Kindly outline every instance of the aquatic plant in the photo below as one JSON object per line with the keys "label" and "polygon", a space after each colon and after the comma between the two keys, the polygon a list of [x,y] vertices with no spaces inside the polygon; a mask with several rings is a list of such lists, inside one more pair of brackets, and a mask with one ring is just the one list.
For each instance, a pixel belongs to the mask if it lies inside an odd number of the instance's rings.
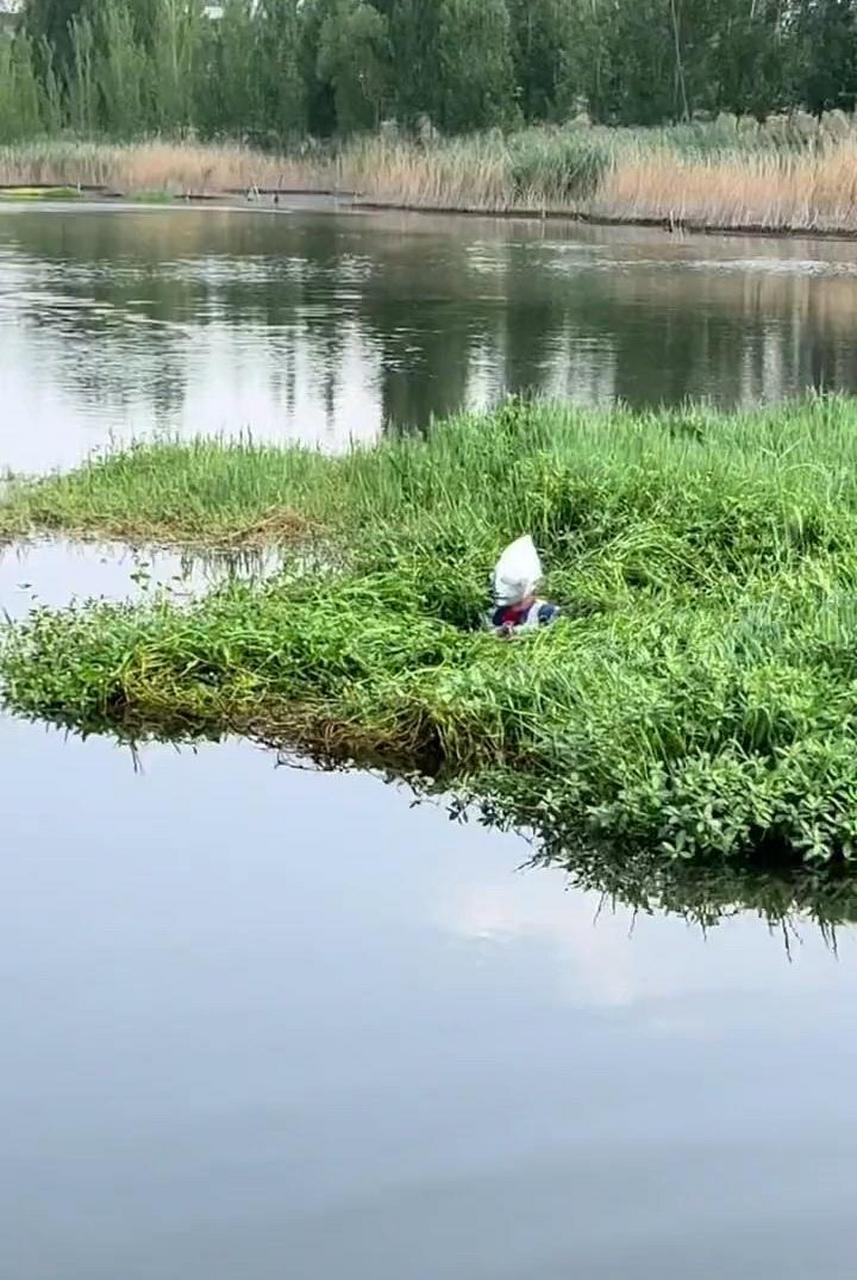
{"label": "aquatic plant", "polygon": [[[857,678],[857,406],[845,399],[817,400],[729,416],[696,406],[662,413],[602,412],[510,401],[491,415],[469,415],[436,425],[425,438],[399,436],[340,457],[242,442],[160,443],[98,458],[69,475],[14,485],[0,508],[0,529],[10,534],[42,527],[217,541],[285,537],[298,544],[288,568],[262,584],[231,583],[186,607],[162,598],[135,607],[94,603],[74,610],[40,611],[4,635],[0,679],[11,709],[89,727],[113,724],[194,734],[234,729],[335,754],[417,768],[511,820],[597,845],[656,852],[667,859],[850,861],[857,855],[857,754],[854,749]],[[505,644],[480,629],[490,567],[498,547],[525,528],[533,531],[550,571],[548,590],[566,609],[561,624]],[[306,542],[325,551],[309,565]]]}

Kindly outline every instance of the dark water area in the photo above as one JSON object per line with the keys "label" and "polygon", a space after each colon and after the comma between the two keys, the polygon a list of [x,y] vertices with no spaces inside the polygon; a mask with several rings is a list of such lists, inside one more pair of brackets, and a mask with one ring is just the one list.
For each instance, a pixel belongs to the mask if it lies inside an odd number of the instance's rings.
{"label": "dark water area", "polygon": [[330,449],[373,438],[388,424],[423,425],[434,415],[491,403],[507,391],[529,391],[596,404],[620,398],[638,406],[705,397],[721,405],[747,404],[819,388],[857,391],[857,349],[853,339],[857,246],[848,243],[683,236],[562,224],[295,209],[278,213],[204,209],[26,208],[0,209],[0,379],[5,401],[0,426],[0,463],[23,470],[70,463],[95,445],[164,430],[186,434],[250,430],[258,437],[317,442]]}
{"label": "dark water area", "polygon": [[[581,879],[560,865],[536,864],[523,836],[450,820],[447,806],[369,773],[322,771],[236,740],[190,746],[116,743],[0,716],[2,1068],[0,1072],[0,1277],[21,1280],[665,1280],[850,1279],[857,1153],[851,1096],[857,1058],[857,912],[849,895],[823,901],[750,877],[667,884],[668,907],[637,907],[640,884],[610,872]],[[849,387],[850,246],[684,241],[452,220],[200,212],[0,212],[0,469],[62,466],[112,436],[252,427],[261,435],[343,446],[349,437],[527,383],[593,401],[617,392],[639,401],[704,393],[733,402],[812,386],[812,362]],[[233,574],[269,574],[277,560],[200,559],[57,541],[0,550],[0,610],[14,617],[77,597],[138,598],[161,588],[184,600]]]}

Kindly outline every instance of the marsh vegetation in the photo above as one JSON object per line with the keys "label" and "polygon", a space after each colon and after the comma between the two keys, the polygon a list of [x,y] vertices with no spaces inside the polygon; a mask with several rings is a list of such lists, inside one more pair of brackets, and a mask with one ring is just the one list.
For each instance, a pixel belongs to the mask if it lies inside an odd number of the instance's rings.
{"label": "marsh vegetation", "polygon": [[[9,535],[50,528],[161,540],[287,539],[297,547],[290,568],[260,584],[233,583],[186,607],[162,597],[136,606],[105,604],[38,613],[6,634],[0,666],[6,700],[17,711],[86,726],[115,722],[183,733],[237,730],[334,754],[383,761],[438,776],[446,786],[531,826],[547,821],[568,838],[656,850],[669,859],[787,858],[815,864],[854,857],[857,768],[853,751],[857,558],[854,407],[848,400],[818,399],[750,414],[724,415],[698,408],[652,413],[604,413],[510,401],[492,415],[455,417],[419,438],[401,436],[339,457],[239,443],[154,444],[98,459],[71,474],[13,485],[0,511],[0,527]],[[506,645],[481,628],[488,574],[498,546],[521,529],[532,530],[550,570],[547,588],[566,610],[562,624]]]}

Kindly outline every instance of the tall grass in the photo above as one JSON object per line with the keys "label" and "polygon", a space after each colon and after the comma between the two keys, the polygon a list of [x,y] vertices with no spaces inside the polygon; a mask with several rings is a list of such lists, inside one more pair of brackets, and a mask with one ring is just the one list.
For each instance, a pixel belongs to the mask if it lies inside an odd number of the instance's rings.
{"label": "tall grass", "polygon": [[772,231],[857,231],[857,142],[851,137],[826,150],[808,152],[768,151],[717,155],[713,158],[679,158],[668,151],[640,149],[630,151],[610,171],[608,177],[589,204],[586,212],[593,217],[661,221],[690,228],[757,229]]}
{"label": "tall grass", "polygon": [[852,127],[838,138],[742,130],[731,124],[650,129],[532,129],[505,138],[497,135],[447,140],[422,148],[406,142],[373,137],[345,148],[336,159],[339,184],[369,199],[408,206],[500,212],[523,211],[579,215],[595,219],[658,222],[691,228],[857,231],[857,133]]}
{"label": "tall grass", "polygon": [[[491,415],[462,415],[434,426],[427,437],[396,435],[332,458],[305,447],[201,439],[194,442],[158,441],[95,456],[78,470],[10,484],[0,503],[0,534],[19,535],[34,527],[172,538],[183,540],[249,530],[280,512],[332,528],[413,524],[423,530],[481,529],[489,540],[520,527],[531,528],[549,547],[585,537],[600,547],[607,535],[628,538],[630,514],[665,523],[665,529],[695,528],[700,551],[719,550],[715,577],[727,567],[723,557],[732,545],[736,565],[746,567],[739,535],[747,524],[757,552],[780,549],[770,538],[808,537],[810,525],[849,531],[857,486],[857,442],[854,401],[833,396],[727,414],[699,405],[663,410],[602,410],[510,400]],[[704,561],[695,560],[697,572],[706,573]],[[705,543],[706,530],[719,542]],[[705,514],[718,513],[714,526]]]}
{"label": "tall grass", "polygon": [[662,222],[673,227],[857,232],[857,134],[850,128],[839,137],[766,134],[723,124],[650,130],[586,128],[532,129],[506,136],[497,133],[437,140],[422,146],[409,139],[372,135],[329,148],[305,147],[281,157],[238,144],[206,144],[155,139],[138,143],[112,144],[60,139],[33,140],[0,146],[0,183],[8,185],[41,183],[101,186],[127,193],[162,190],[179,194],[253,189],[344,191],[370,203],[445,210],[566,214],[596,219]]}
{"label": "tall grass", "polygon": [[237,143],[209,144],[153,139],[132,144],[95,142],[68,138],[44,138],[0,146],[0,185],[11,186],[37,184],[101,187],[127,194],[162,191],[173,194],[222,192],[258,188],[325,187],[337,180],[335,170],[324,165],[263,153]]}
{"label": "tall grass", "polygon": [[[250,546],[303,537],[316,526],[308,513],[315,504],[309,497],[325,478],[325,461],[319,454],[299,448],[286,449],[240,441],[223,444],[215,440],[199,440],[188,444],[170,443],[133,447],[127,452],[95,457],[77,472],[53,475],[32,483],[11,480],[5,488],[0,503],[0,540],[23,535],[35,530],[62,530],[80,535],[91,533],[134,541],[176,542]],[[290,503],[301,502],[300,511]]]}
{"label": "tall grass", "polygon": [[[139,607],[96,605],[76,611],[42,612],[7,633],[0,661],[5,698],[13,709],[87,726],[117,722],[187,733],[231,729],[439,773],[445,783],[515,821],[552,828],[565,839],[655,851],[670,860],[783,856],[815,864],[855,858],[857,831],[857,407],[850,401],[819,400],[754,414],[726,416],[703,410],[611,415],[510,402],[493,415],[440,423],[427,439],[397,439],[338,458],[243,444],[153,445],[96,461],[70,476],[14,486],[0,510],[0,527],[11,533],[36,524],[115,532],[144,525],[152,532],[222,539],[224,528],[310,530],[327,552],[311,572],[305,558],[263,586],[233,584],[184,609],[164,599]],[[550,571],[547,589],[565,608],[565,619],[545,632],[503,644],[481,628],[490,566],[501,545],[525,528],[534,532]]]}

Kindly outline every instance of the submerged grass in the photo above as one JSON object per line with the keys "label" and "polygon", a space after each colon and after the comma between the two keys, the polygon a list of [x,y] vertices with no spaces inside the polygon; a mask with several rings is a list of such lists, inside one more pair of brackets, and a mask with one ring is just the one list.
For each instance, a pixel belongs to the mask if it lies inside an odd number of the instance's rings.
{"label": "submerged grass", "polygon": [[[13,485],[0,507],[0,529],[11,536],[41,527],[214,541],[308,531],[335,553],[310,572],[303,560],[263,585],[233,583],[185,607],[161,598],[137,607],[97,603],[71,610],[38,612],[6,632],[0,653],[0,679],[7,704],[17,711],[90,728],[108,723],[191,734],[232,728],[334,754],[380,760],[434,774],[495,816],[560,833],[563,839],[654,852],[672,861],[780,858],[816,863],[851,861],[857,852],[857,407],[851,400],[820,399],[748,414],[723,415],[698,407],[659,413],[607,413],[510,402],[492,415],[463,417],[435,426],[426,438],[398,438],[336,458],[245,443],[161,443],[94,460],[73,474]],[[480,628],[490,567],[501,544],[526,528],[533,532],[550,570],[548,590],[565,608],[565,619],[549,630],[504,644]]]}

